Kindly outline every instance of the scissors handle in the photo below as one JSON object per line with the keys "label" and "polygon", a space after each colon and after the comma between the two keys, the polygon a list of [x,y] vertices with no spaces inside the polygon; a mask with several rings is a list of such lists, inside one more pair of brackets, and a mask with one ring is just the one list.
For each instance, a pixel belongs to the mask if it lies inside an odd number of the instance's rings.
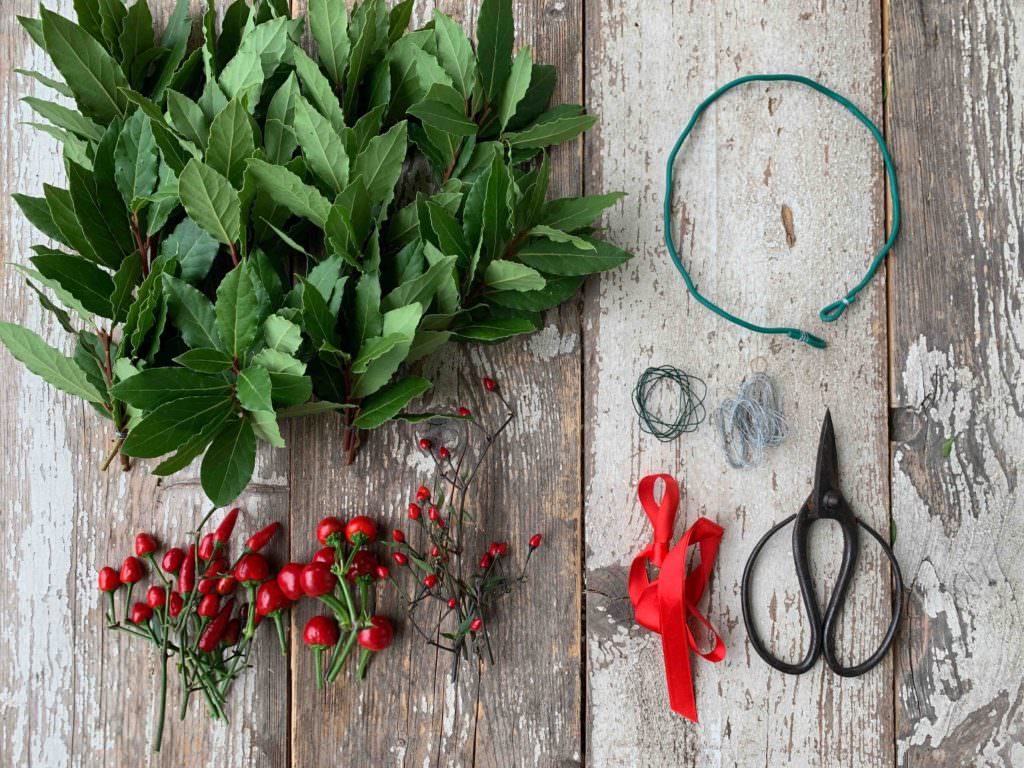
{"label": "scissors handle", "polygon": [[[773,526],[755,545],[744,568],[741,585],[741,599],[744,624],[751,644],[760,657],[773,668],[788,674],[801,674],[809,670],[815,664],[823,649],[823,634],[821,617],[814,594],[806,557],[806,526],[801,524],[806,516],[794,514]],[[808,651],[802,660],[796,663],[787,662],[773,655],[759,636],[754,623],[751,602],[751,582],[755,563],[768,541],[783,528],[794,521],[793,555],[804,604],[808,613],[811,632]],[[798,533],[804,543],[798,547]]]}
{"label": "scissors handle", "polygon": [[[877,541],[890,562],[894,583],[894,601],[892,617],[884,637],[879,647],[864,661],[856,665],[846,666],[839,662],[835,650],[835,640],[838,617],[847,591],[853,577],[853,561],[855,561],[857,548],[857,531],[855,525],[849,533],[846,525],[843,526],[844,534],[844,555],[837,583],[825,613],[824,626],[825,639],[823,651],[827,664],[836,674],[847,677],[859,676],[869,671],[879,664],[890,648],[894,639],[902,611],[903,591],[902,575],[897,561],[890,545],[886,543],[880,534],[862,521],[850,515],[853,520]],[[848,565],[846,552],[850,549],[851,542],[853,546],[853,557]]]}

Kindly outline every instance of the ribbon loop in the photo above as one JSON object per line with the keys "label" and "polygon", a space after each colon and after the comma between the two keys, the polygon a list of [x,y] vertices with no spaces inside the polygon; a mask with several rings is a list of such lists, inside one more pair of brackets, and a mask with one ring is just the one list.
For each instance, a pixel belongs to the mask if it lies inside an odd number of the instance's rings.
{"label": "ribbon loop", "polygon": [[[670,547],[680,495],[678,485],[672,476],[665,474],[645,476],[638,485],[638,498],[653,527],[653,542],[636,555],[631,565],[628,585],[637,623],[661,636],[670,706],[672,710],[697,722],[696,704],[689,658],[690,649],[710,662],[718,662],[725,658],[726,646],[707,618],[700,613],[697,605],[704,593],[724,530],[709,519],[701,517],[683,535],[674,547]],[[709,630],[715,641],[710,651],[702,652],[686,621],[688,614]],[[701,560],[690,573],[686,572],[687,549],[697,545]],[[648,562],[659,568],[658,578],[652,582],[647,572]],[[664,486],[660,500],[656,500],[654,490],[659,479]]]}

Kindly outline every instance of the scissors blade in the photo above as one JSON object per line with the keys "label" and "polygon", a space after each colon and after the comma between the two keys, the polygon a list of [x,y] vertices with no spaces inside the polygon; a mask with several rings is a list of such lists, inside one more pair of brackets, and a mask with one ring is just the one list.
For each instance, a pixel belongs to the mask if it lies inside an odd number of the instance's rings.
{"label": "scissors blade", "polygon": [[839,491],[839,478],[837,452],[834,428],[830,412],[827,408],[822,425],[818,448],[812,502],[816,510],[821,510],[825,494],[832,490]]}

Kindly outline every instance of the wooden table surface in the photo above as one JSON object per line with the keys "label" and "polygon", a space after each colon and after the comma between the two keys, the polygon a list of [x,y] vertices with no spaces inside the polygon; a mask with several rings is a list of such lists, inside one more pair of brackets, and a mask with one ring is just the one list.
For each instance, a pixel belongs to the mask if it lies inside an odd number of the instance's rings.
{"label": "wooden table surface", "polygon": [[[149,529],[166,539],[190,529],[205,506],[194,469],[161,483],[143,465],[128,474],[97,469],[110,435],[90,409],[44,385],[3,354],[0,591],[0,764],[16,766],[710,766],[1024,766],[1022,445],[1024,441],[1024,5],[1018,0],[802,0],[791,2],[604,0],[516,0],[518,38],[560,69],[560,98],[581,101],[603,117],[599,128],[555,156],[557,194],[623,189],[630,194],[605,217],[610,239],[637,254],[626,267],[587,284],[583,297],[548,315],[542,332],[496,347],[453,348],[426,365],[437,377],[435,403],[472,402],[477,377],[494,374],[517,402],[521,415],[491,460],[476,501],[491,535],[521,546],[535,529],[547,535],[527,589],[509,598],[494,625],[498,665],[449,684],[446,664],[407,631],[363,686],[346,682],[319,694],[304,648],[282,659],[269,638],[230,698],[231,725],[211,725],[197,707],[184,725],[173,721],[161,755],[147,753],[156,669],[150,651],[103,632],[95,572],[128,552],[135,531]],[[906,609],[893,652],[871,674],[842,680],[820,664],[800,678],[773,672],[754,654],[742,626],[739,581],[749,549],[766,528],[796,510],[808,491],[820,421],[827,405],[835,418],[845,491],[858,515],[883,532],[892,528],[906,583]],[[659,638],[635,625],[626,593],[627,564],[651,533],[634,495],[638,479],[651,472],[670,472],[683,481],[685,521],[707,514],[727,529],[705,607],[729,649],[723,664],[695,663],[699,726],[667,710]],[[323,515],[365,513],[396,524],[423,468],[406,426],[382,428],[351,467],[342,466],[338,421],[324,418],[289,424],[287,449],[262,451],[253,484],[241,499],[247,528],[280,518],[289,528],[274,557],[308,558],[313,525]],[[827,351],[748,333],[712,316],[688,297],[662,246],[663,167],[668,149],[693,108],[713,88],[739,75],[764,72],[808,74],[848,96],[885,129],[899,172],[904,227],[887,266],[839,322],[823,327],[816,312],[859,278],[884,235],[889,208],[878,152],[866,131],[838,106],[799,86],[753,84],[723,99],[698,127],[679,164],[674,219],[681,252],[704,292],[756,322],[792,322],[827,337]],[[766,367],[780,386],[793,434],[758,470],[727,469],[709,426],[666,445],[640,433],[629,400],[638,373],[659,363],[676,365],[707,380],[711,406],[731,395],[749,372]],[[8,196],[62,178],[54,144],[24,124],[30,112],[19,100],[37,87],[13,69],[48,69],[14,17],[38,14],[35,0],[4,0],[0,23],[0,255],[21,264],[38,238]],[[877,547],[865,545],[841,631],[844,658],[864,657],[882,636],[892,598],[887,566]],[[787,542],[778,542],[759,576],[759,620],[778,650],[795,658],[807,636]],[[60,339],[13,268],[4,266],[0,315]],[[818,585],[834,580],[840,544],[839,531],[825,525],[813,542]],[[476,1],[438,3],[466,23],[475,23]],[[52,0],[48,5],[70,16],[73,0]],[[421,2],[415,20],[428,19],[432,3]]]}

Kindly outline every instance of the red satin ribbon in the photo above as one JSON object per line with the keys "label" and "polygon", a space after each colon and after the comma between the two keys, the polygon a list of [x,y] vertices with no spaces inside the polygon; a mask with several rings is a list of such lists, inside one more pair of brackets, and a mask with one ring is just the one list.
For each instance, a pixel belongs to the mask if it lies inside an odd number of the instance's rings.
{"label": "red satin ribbon", "polygon": [[[687,530],[674,547],[670,546],[679,499],[679,488],[674,478],[664,473],[643,478],[638,487],[639,500],[654,529],[654,541],[635,557],[631,566],[628,585],[637,623],[661,636],[670,707],[675,712],[697,722],[697,712],[689,656],[690,649],[710,662],[719,662],[726,657],[725,645],[706,617],[699,612],[697,605],[703,595],[724,529],[702,516]],[[712,633],[716,645],[708,652],[702,652],[686,620],[687,613],[694,617]],[[686,570],[687,549],[695,545],[699,547],[700,563],[687,575]],[[651,583],[647,574],[647,561],[659,568],[658,578]],[[655,501],[655,483],[660,479],[665,483],[661,501]]]}

